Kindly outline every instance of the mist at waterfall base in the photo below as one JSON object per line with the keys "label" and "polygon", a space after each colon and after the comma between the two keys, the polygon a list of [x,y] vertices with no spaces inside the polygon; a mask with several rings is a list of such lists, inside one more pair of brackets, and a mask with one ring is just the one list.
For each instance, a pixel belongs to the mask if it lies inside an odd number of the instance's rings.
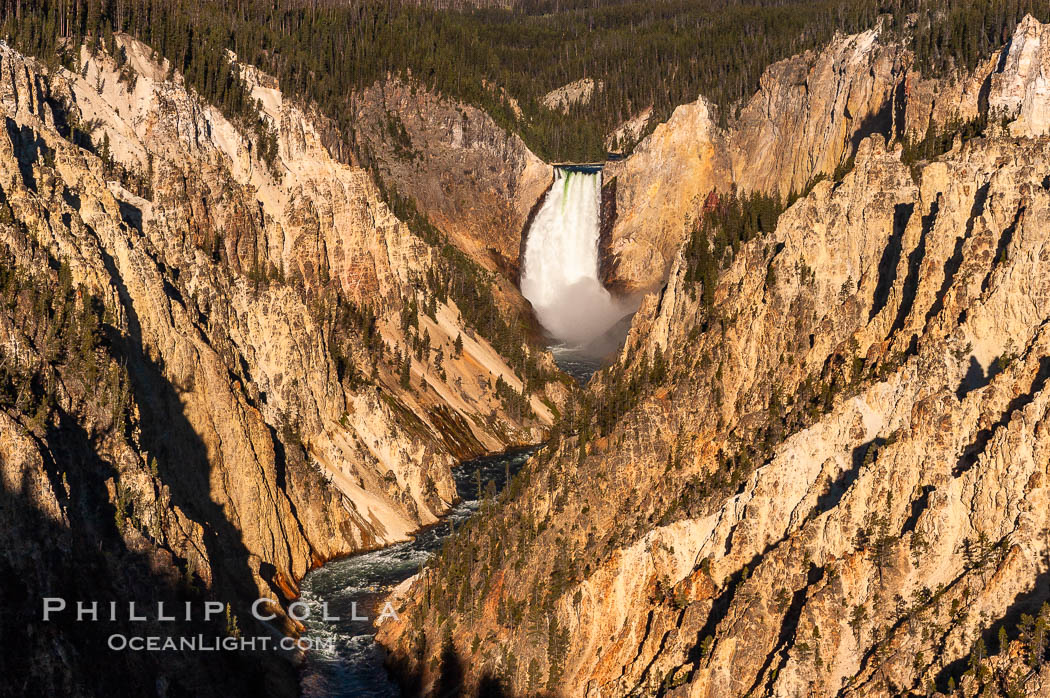
{"label": "mist at waterfall base", "polygon": [[637,303],[616,298],[602,285],[599,275],[599,248],[602,177],[600,169],[556,168],[554,182],[528,230],[521,281],[522,293],[531,303],[539,321],[550,336],[555,357],[568,371],[575,364],[581,364],[592,372],[602,360],[619,349],[627,333],[629,316],[636,310]]}

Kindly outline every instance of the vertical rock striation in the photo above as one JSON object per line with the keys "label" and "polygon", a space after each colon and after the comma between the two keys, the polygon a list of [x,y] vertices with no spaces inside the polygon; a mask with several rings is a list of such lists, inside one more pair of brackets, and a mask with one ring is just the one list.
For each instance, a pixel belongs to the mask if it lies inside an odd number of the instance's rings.
{"label": "vertical rock striation", "polygon": [[[1008,46],[982,68],[987,103],[1002,108],[984,136],[963,141],[929,161],[908,162],[901,144],[848,124],[806,131],[852,159],[849,170],[815,185],[781,216],[775,231],[728,253],[712,290],[702,288],[695,249],[675,245],[666,284],[642,303],[619,361],[596,378],[582,416],[563,422],[559,439],[525,471],[500,511],[460,532],[434,567],[427,569],[400,601],[403,621],[384,623],[379,637],[416,685],[432,688],[459,657],[472,690],[500,682],[512,695],[545,689],[572,696],[927,695],[957,686],[967,695],[1042,695],[1049,685],[1046,650],[1033,633],[1050,619],[1048,490],[1050,379],[1050,291],[1046,279],[1050,162],[1041,133],[1041,26],[1029,17]],[[851,85],[845,93],[808,91],[809,104],[874,105],[895,89],[876,89],[867,81],[898,63],[868,35],[837,41],[824,55],[848,56],[832,85]],[[797,154],[775,160],[786,183],[805,180]],[[764,82],[763,93],[791,92],[798,79],[782,67],[771,72],[789,83]],[[924,130],[938,109],[925,98],[926,119],[907,117]],[[837,160],[820,155],[807,161],[818,170]],[[669,135],[658,130],[638,159]]]}
{"label": "vertical rock striation", "polygon": [[719,129],[705,99],[680,107],[668,122],[658,126],[625,161],[609,164],[606,179],[618,178],[618,207],[621,213],[613,232],[611,249],[617,265],[612,280],[619,288],[651,290],[663,283],[677,250],[701,212],[707,194],[713,191],[765,192],[786,198],[802,193],[818,179],[848,170],[860,141],[876,132],[889,139],[919,140],[929,131],[933,134],[976,119],[1009,121],[1012,135],[1033,137],[1045,134],[1044,26],[1029,15],[1020,22],[1011,41],[970,73],[927,79],[915,67],[912,52],[889,38],[881,26],[861,34],[840,37],[820,51],[810,51],[770,66],[762,76],[758,93]]}
{"label": "vertical rock striation", "polygon": [[[275,82],[248,65],[241,70],[276,138],[275,160],[265,162],[259,142],[198,98],[142,44],[118,36],[126,63],[82,50],[76,71],[51,70],[0,45],[0,240],[6,305],[0,315],[2,528],[4,587],[26,604],[5,610],[3,628],[38,628],[40,597],[47,592],[101,601],[215,599],[229,603],[229,622],[257,634],[246,605],[261,595],[284,603],[298,595],[298,580],[312,567],[341,554],[402,540],[446,511],[456,494],[449,469],[461,458],[540,439],[552,417],[541,395],[523,396],[524,381],[473,327],[434,277],[438,252],[391,214],[367,171],[332,159],[312,118],[284,98]],[[269,682],[274,692],[296,692],[294,678],[272,654],[230,659],[181,654],[164,665],[150,655],[118,659],[123,671],[197,694],[249,693]],[[4,673],[26,675],[26,685],[71,695],[90,693],[88,667],[106,652],[101,630],[46,628],[29,637]],[[295,633],[295,623],[281,617],[271,629]],[[60,580],[87,573],[75,587]]]}

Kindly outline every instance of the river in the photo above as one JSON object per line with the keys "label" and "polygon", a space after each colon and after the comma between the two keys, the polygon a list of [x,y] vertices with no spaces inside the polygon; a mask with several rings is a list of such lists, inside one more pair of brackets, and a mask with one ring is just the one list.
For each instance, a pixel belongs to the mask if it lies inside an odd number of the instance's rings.
{"label": "river", "polygon": [[[508,473],[512,477],[538,449],[532,446],[465,462],[452,472],[461,501],[438,523],[419,532],[413,540],[334,561],[308,574],[303,580],[301,597],[310,607],[310,617],[306,622],[304,637],[325,646],[332,645],[332,650],[312,650],[307,652],[301,675],[301,686],[304,696],[312,698],[394,698],[401,695],[399,688],[390,678],[383,664],[383,650],[375,642],[372,621],[352,621],[355,602],[358,616],[374,619],[381,613],[383,600],[393,587],[419,571],[453,529],[473,515],[479,506],[479,476],[482,490],[490,480],[499,492],[506,485]],[[327,603],[328,615],[342,620],[325,622],[322,617],[322,603]]]}

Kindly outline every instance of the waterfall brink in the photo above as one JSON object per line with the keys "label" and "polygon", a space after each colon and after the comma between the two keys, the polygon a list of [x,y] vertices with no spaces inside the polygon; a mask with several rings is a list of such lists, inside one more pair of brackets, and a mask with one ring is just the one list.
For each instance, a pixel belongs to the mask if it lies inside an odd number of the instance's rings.
{"label": "waterfall brink", "polygon": [[616,349],[626,332],[613,331],[620,321],[634,310],[614,298],[604,287],[599,278],[599,233],[602,179],[600,173],[558,168],[554,182],[528,231],[521,284],[522,293],[532,304],[539,320],[549,334],[567,350],[600,356]]}

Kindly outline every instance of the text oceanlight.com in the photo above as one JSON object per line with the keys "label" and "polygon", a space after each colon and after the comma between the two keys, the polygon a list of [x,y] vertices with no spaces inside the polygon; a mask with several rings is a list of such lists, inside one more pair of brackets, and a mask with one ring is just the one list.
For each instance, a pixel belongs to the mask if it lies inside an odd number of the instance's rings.
{"label": "text oceanlight.com", "polygon": [[128,650],[133,651],[264,651],[277,649],[289,651],[296,650],[334,650],[334,639],[323,639],[282,637],[276,640],[269,636],[240,637],[203,635],[175,637],[146,636],[111,634],[106,642],[109,649],[116,651]]}

